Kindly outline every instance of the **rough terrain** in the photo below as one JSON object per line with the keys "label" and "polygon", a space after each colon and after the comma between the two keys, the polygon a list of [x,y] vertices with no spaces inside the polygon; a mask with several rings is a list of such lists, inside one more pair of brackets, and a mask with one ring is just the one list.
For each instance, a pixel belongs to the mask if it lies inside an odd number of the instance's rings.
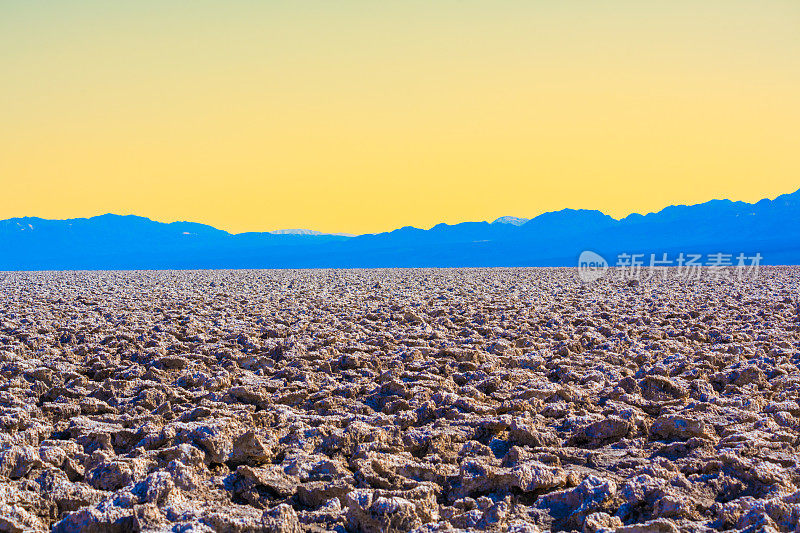
{"label": "rough terrain", "polygon": [[348,531],[560,531],[665,533],[679,531],[799,531],[800,308],[796,294],[800,268],[763,268],[758,279],[653,279],[635,283],[608,279],[582,284],[573,269],[0,273],[0,531],[112,532],[117,531],[245,532]]}

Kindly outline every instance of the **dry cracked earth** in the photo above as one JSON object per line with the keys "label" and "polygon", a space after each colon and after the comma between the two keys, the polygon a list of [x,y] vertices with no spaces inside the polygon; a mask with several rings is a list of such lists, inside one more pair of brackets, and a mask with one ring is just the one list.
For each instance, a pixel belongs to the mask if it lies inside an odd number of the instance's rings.
{"label": "dry cracked earth", "polygon": [[607,279],[582,285],[573,269],[541,269],[0,273],[0,531],[111,532],[484,531],[539,532],[799,531],[800,305],[796,297],[800,268],[762,268],[758,279],[686,281],[673,276],[632,283]]}

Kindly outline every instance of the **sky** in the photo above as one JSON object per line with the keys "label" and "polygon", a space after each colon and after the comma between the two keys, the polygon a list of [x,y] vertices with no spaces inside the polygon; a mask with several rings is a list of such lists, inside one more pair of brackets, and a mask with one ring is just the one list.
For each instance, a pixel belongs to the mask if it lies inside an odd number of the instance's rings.
{"label": "sky", "polygon": [[136,2],[0,0],[0,219],[21,216],[53,218],[87,217],[104,213],[135,214],[162,221],[191,220],[234,232],[298,228],[357,233],[491,219],[506,215],[527,217],[568,207],[598,209],[616,217],[717,198],[752,201],[800,189],[800,3],[796,0],[602,0],[272,1],[140,0]]}

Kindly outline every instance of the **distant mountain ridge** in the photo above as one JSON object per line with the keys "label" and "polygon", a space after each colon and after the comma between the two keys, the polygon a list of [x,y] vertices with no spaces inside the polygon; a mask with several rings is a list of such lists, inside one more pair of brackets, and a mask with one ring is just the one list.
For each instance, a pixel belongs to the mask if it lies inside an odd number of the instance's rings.
{"label": "distant mountain ridge", "polygon": [[505,216],[495,219],[491,224],[509,224],[517,226],[523,225],[531,219],[518,217],[510,216]]}
{"label": "distant mountain ridge", "polygon": [[314,230],[306,229],[282,229],[278,230],[269,231],[268,233],[280,235],[331,235],[351,237],[356,236],[355,234],[343,233],[328,233]]}
{"label": "distant mountain ridge", "polygon": [[599,211],[566,209],[542,214],[531,219],[504,216],[492,222],[467,222],[451,225],[441,223],[428,230],[408,226],[384,233],[359,235],[330,234],[309,230],[286,230],[233,234],[204,224],[189,222],[160,223],[143,217],[107,214],[90,218],[51,220],[34,217],[14,218],[0,221],[0,270],[125,269],[382,267],[569,266],[574,266],[581,251],[592,250],[612,261],[619,253],[729,253],[762,254],[764,264],[800,264],[800,191],[753,203],[714,200],[700,204],[671,206],[647,215],[633,214],[618,220]]}

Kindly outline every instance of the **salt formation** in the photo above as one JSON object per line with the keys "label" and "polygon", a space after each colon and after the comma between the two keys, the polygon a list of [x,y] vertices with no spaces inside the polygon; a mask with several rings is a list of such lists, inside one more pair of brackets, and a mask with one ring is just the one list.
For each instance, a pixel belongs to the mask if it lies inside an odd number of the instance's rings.
{"label": "salt formation", "polygon": [[196,531],[510,531],[660,532],[726,530],[747,531],[799,531],[800,310],[796,291],[799,268],[765,268],[757,280],[646,280],[637,285],[606,279],[583,285],[573,269],[0,273],[0,531]]}

